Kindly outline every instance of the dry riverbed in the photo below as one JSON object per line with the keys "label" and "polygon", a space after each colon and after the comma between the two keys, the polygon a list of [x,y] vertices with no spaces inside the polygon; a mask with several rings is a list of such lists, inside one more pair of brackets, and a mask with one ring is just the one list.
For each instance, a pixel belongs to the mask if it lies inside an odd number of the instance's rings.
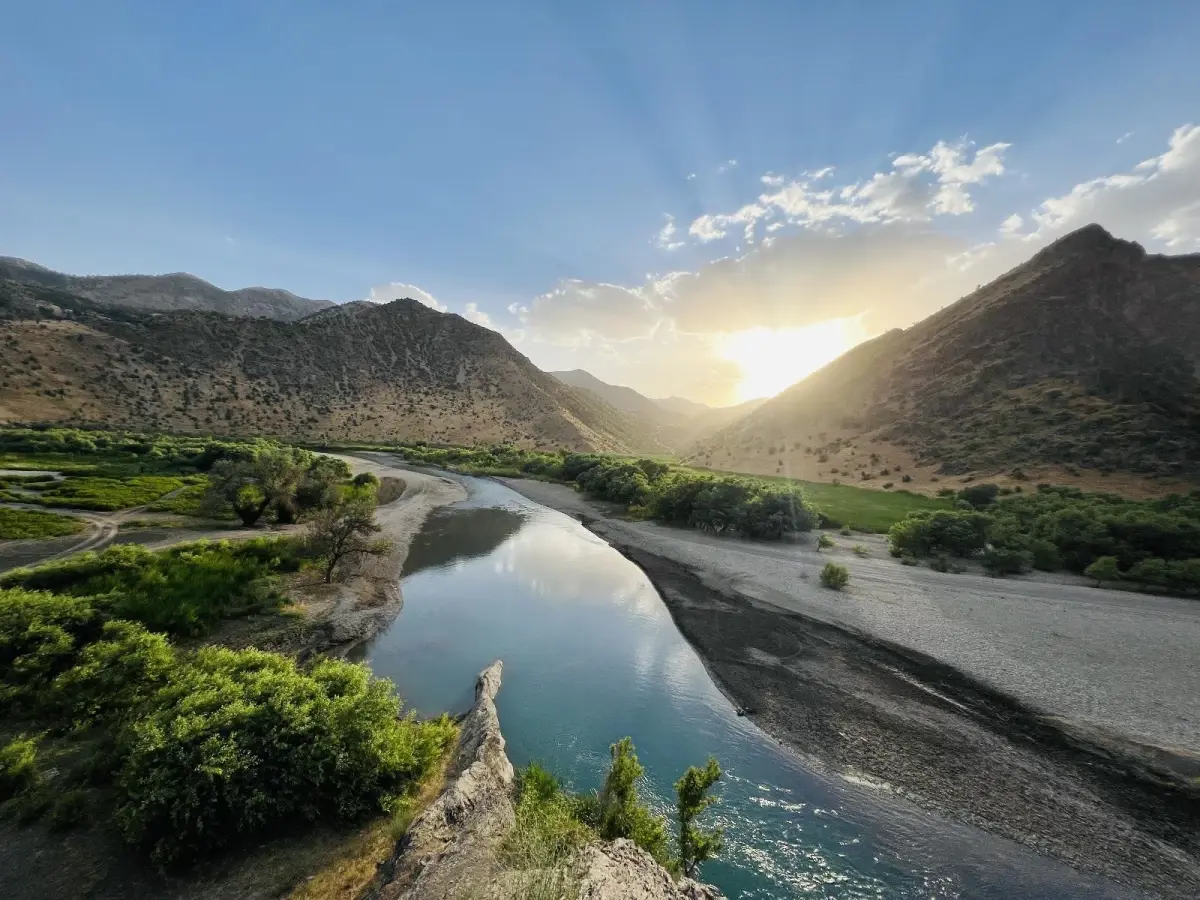
{"label": "dry riverbed", "polygon": [[[588,500],[565,485],[501,479],[534,501],[574,516],[641,567],[658,589],[676,622],[724,691],[764,729],[814,763],[1013,839],[1083,869],[1174,899],[1200,896],[1200,665],[1200,602],[1094,589],[1071,578],[993,579],[974,573],[956,575],[903,566],[888,556],[881,538],[833,535],[839,547],[819,554],[814,543],[761,544],[623,519],[614,506]],[[821,588],[816,574],[830,557],[849,567],[850,588],[840,593]]]}

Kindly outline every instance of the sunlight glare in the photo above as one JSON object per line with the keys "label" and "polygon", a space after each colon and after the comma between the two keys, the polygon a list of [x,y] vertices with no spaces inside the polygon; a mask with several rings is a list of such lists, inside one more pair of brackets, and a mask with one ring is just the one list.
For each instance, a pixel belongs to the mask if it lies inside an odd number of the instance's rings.
{"label": "sunlight glare", "polygon": [[743,372],[738,387],[739,402],[775,395],[832,361],[867,337],[859,316],[831,320],[803,328],[791,329],[756,328],[730,334],[722,339],[720,349],[722,357],[737,364]]}

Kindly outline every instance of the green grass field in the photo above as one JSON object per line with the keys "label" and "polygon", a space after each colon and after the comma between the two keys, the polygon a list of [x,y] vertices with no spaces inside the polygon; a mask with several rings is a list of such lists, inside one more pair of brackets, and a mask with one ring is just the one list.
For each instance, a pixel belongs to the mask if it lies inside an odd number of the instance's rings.
{"label": "green grass field", "polygon": [[[909,513],[953,507],[949,501],[917,494],[904,490],[882,490],[848,485],[806,481],[779,476],[742,476],[759,477],[763,480],[799,485],[808,497],[817,507],[828,525],[835,527],[847,527],[856,531],[868,533],[884,533],[896,522],[906,517]],[[711,469],[691,469],[695,471],[716,474],[740,474]]]}
{"label": "green grass field", "polygon": [[70,535],[83,531],[83,523],[72,517],[32,510],[0,508],[0,539],[5,540],[40,539]]}
{"label": "green grass field", "polygon": [[125,509],[150,503],[170,492],[184,487],[187,482],[180,477],[139,475],[122,479],[93,476],[72,476],[40,492],[38,497],[29,500],[46,506],[67,507],[105,511]]}

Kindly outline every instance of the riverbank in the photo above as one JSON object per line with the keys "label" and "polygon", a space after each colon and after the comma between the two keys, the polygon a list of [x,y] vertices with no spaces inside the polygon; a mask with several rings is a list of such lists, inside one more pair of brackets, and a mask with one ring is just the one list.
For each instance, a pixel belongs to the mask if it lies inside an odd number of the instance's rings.
{"label": "riverbank", "polygon": [[1011,838],[1080,868],[1169,897],[1193,897],[1200,888],[1200,806],[1194,784],[1196,673],[1178,661],[1194,651],[1200,611],[1176,601],[1022,579],[1002,581],[902,567],[885,555],[877,539],[836,538],[842,545],[862,544],[866,559],[843,546],[833,552],[851,569],[851,587],[844,595],[820,589],[815,576],[830,554],[818,554],[812,545],[757,544],[624,520],[613,507],[590,501],[563,485],[504,479],[506,484],[533,500],[576,517],[647,572],[679,627],[727,695],[769,733],[820,766],[903,795],[919,804]]}

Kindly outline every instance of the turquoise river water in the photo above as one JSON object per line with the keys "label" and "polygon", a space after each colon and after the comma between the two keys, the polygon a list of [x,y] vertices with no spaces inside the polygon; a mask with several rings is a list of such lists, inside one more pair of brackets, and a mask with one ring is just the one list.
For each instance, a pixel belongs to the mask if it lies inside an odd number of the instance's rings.
{"label": "turquoise river water", "polygon": [[577,789],[597,788],[606,767],[610,742],[630,734],[648,774],[644,792],[661,812],[669,812],[673,782],[687,766],[716,755],[726,772],[713,818],[726,828],[727,847],[721,858],[705,864],[702,875],[732,898],[1038,898],[1115,898],[1133,895],[983,832],[939,819],[877,790],[813,772],[745,718],[719,692],[642,571],[569,517],[530,502],[497,482],[465,477],[471,499],[433,514],[414,544],[402,575],[405,606],[395,623],[361,651],[375,672],[394,681],[410,707],[424,713],[465,710],[471,703],[475,675],[497,657],[506,665],[498,706],[510,756],[518,767],[537,758]]}

